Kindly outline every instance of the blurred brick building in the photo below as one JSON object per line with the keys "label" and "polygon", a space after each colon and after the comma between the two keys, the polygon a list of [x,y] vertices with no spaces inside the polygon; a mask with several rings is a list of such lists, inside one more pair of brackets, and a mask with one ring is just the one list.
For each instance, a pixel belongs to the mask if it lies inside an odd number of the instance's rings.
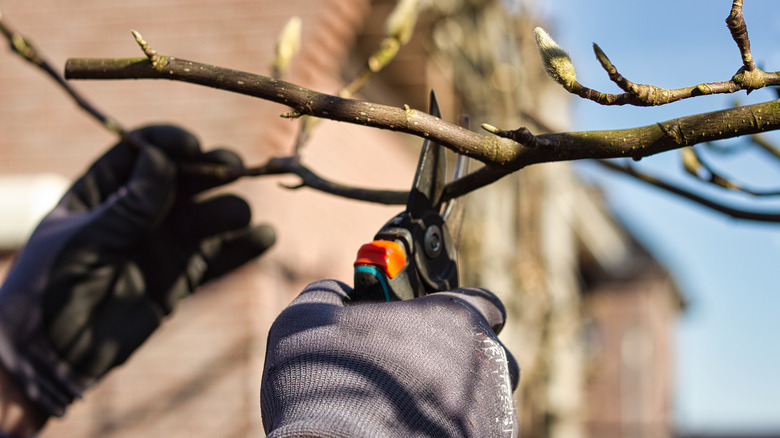
{"label": "blurred brick building", "polygon": [[[115,436],[262,436],[259,411],[259,388],[267,329],[277,313],[310,281],[328,276],[350,281],[354,253],[398,208],[349,201],[307,190],[292,191],[279,187],[280,182],[293,184],[295,177],[242,181],[228,188],[250,199],[256,222],[269,222],[278,229],[278,243],[272,251],[237,274],[207,287],[181,305],[143,349],[72,408],[65,419],[52,421],[42,436]],[[343,63],[370,7],[368,1],[260,1],[194,2],[182,0],[52,2],[3,1],[2,12],[10,24],[30,37],[58,67],[69,57],[120,57],[141,55],[129,31],[136,28],[159,52],[266,75],[273,57],[274,41],[288,18],[296,14],[302,18],[304,47],[286,80],[331,94],[339,88]],[[206,149],[226,145],[239,151],[247,164],[260,164],[272,156],[289,155],[299,123],[278,117],[289,108],[269,102],[187,84],[158,81],[94,82],[75,83],[96,105],[128,127],[168,121],[194,130]],[[6,50],[0,63],[0,174],[31,174],[54,173],[72,180],[115,139],[79,110],[50,80]],[[410,146],[419,143],[390,133],[344,124],[322,123],[307,148],[304,161],[326,176],[347,183],[402,189],[411,182],[416,155]]]}
{"label": "blurred brick building", "polygon": [[[291,192],[278,183],[296,183],[294,176],[241,180],[228,189],[249,199],[257,222],[271,222],[278,230],[278,244],[267,255],[185,300],[173,315],[139,352],[87,394],[86,401],[76,403],[64,419],[51,421],[41,437],[221,436],[228,437],[262,436],[259,409],[259,388],[266,332],[276,314],[310,281],[330,276],[350,283],[355,252],[398,208],[346,200],[304,189]],[[30,37],[58,67],[69,57],[124,57],[141,55],[129,31],[136,28],[159,53],[267,75],[276,37],[289,17],[299,15],[303,23],[303,47],[285,80],[331,94],[343,84],[342,75],[357,68],[356,61],[378,41],[383,19],[394,2],[361,0],[242,0],[193,2],[182,0],[84,0],[67,2],[7,0],[0,6],[9,23]],[[590,372],[578,423],[598,437],[600,424],[628,421],[626,411],[614,412],[614,406],[625,406],[641,423],[650,417],[665,431],[669,423],[671,329],[678,306],[674,289],[663,270],[624,270],[614,256],[626,261],[641,253],[586,191],[577,192],[581,203],[597,212],[577,222],[603,225],[579,228],[567,249],[576,260],[570,275],[584,279],[582,311],[589,343],[585,343]],[[277,117],[288,109],[277,104],[187,84],[147,80],[74,83],[94,103],[128,127],[161,122],[175,123],[195,131],[206,149],[226,145],[240,152],[247,164],[260,164],[272,156],[289,155],[300,122]],[[56,174],[70,181],[115,139],[83,113],[46,77],[7,51],[0,55],[0,175],[22,176]],[[304,161],[327,178],[362,186],[406,189],[413,175],[420,140],[406,135],[326,121],[316,130],[304,153]],[[445,119],[453,120],[462,105],[445,66],[435,58],[419,37],[404,50],[391,71],[366,90],[363,97],[376,102],[425,108],[428,88],[437,89]],[[658,382],[641,373],[616,381],[620,345],[639,349],[626,357],[640,358]],[[634,323],[646,321],[652,329],[645,343],[611,339],[632,328],[618,321],[627,319]],[[611,247],[598,249],[603,235],[613,236]],[[5,271],[12,256],[12,248],[0,261]],[[649,400],[640,402],[650,413],[632,406],[648,393]],[[646,343],[657,346],[647,353]]]}

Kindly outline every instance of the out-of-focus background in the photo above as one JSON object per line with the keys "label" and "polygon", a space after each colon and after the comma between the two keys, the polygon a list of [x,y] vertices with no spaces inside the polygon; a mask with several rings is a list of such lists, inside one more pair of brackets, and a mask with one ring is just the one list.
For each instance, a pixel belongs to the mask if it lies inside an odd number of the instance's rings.
{"label": "out-of-focus background", "polygon": [[[776,224],[736,220],[626,178],[602,172],[587,163],[580,163],[580,175],[591,177],[605,190],[611,209],[642,243],[669,268],[689,303],[675,330],[674,415],[678,429],[689,433],[776,436],[780,430],[780,373],[780,344],[775,339],[780,323],[773,310],[780,304],[777,289],[780,273],[775,266],[780,254],[780,231]],[[623,75],[633,81],[670,88],[727,80],[741,67],[740,53],[725,24],[732,1],[657,1],[647,5],[634,2],[552,0],[543,4],[552,35],[572,55],[580,82],[603,91],[618,92],[596,60],[591,46],[594,41],[602,48]],[[777,99],[777,90],[772,88],[752,92],[710,96],[652,108],[606,107],[574,98],[572,128],[576,130],[618,129],[649,125],[687,115]],[[777,190],[777,163],[773,157],[744,138],[697,146],[699,153],[724,176],[754,189],[770,191]],[[760,212],[780,212],[777,197],[753,197],[694,184],[683,170],[679,152],[642,159],[639,167],[685,188],[737,208]],[[767,71],[779,70],[780,4],[773,2],[745,2],[743,9],[755,64]],[[762,134],[763,139],[776,147],[780,142],[777,132]]]}
{"label": "out-of-focus background", "polygon": [[[744,374],[725,359],[732,356],[711,346],[691,356],[691,333],[689,312],[706,312],[711,285],[699,281],[708,267],[687,263],[711,251],[701,243],[683,257],[652,225],[674,230],[690,219],[631,214],[625,205],[684,205],[684,201],[643,202],[656,199],[652,192],[612,190],[624,181],[607,179],[592,170],[561,163],[533,166],[470,195],[461,243],[462,283],[490,288],[503,297],[511,317],[501,337],[521,363],[522,379],[516,397],[523,437],[661,437],[723,433],[743,434],[780,430],[764,401],[762,421],[749,423],[722,414],[748,401],[721,394],[720,410],[711,410],[699,395],[708,382],[716,395],[725,369]],[[41,437],[208,436],[262,436],[258,393],[267,330],[274,318],[306,283],[329,276],[350,283],[355,253],[398,208],[346,200],[304,189],[292,191],[279,186],[297,182],[295,177],[265,177],[237,182],[227,189],[250,199],[256,219],[276,226],[279,241],[267,255],[188,298],[140,351],[74,405],[63,419],[51,420]],[[606,2],[463,0],[420,1],[423,10],[414,37],[391,66],[362,90],[359,99],[425,110],[429,88],[436,90],[446,121],[468,112],[474,129],[484,122],[511,129],[526,125],[533,131],[624,127],[650,123],[615,109],[598,119],[596,105],[578,104],[542,72],[531,29],[541,24],[573,53],[578,66],[596,62],[577,52],[598,37],[604,48],[631,46],[646,55],[625,58],[639,70],[652,57],[687,57],[687,46],[658,39],[664,53],[653,52],[658,32],[648,36],[635,29],[663,29],[645,19],[648,5],[610,7]],[[269,75],[276,37],[290,16],[301,16],[303,28],[302,50],[283,80],[332,94],[356,73],[383,37],[384,22],[395,0],[360,0],[100,1],[4,0],[0,6],[7,22],[31,38],[58,67],[69,57],[127,57],[141,54],[129,31],[136,28],[159,53]],[[7,51],[0,54],[0,174],[2,268],[5,272],[29,225],[115,138],[81,112],[47,77]],[[248,165],[290,154],[300,122],[277,117],[288,109],[278,104],[183,83],[143,80],[75,82],[94,103],[130,128],[150,123],[174,123],[195,131],[206,148],[228,146],[240,152]],[[327,121],[318,127],[303,154],[304,162],[328,178],[361,186],[404,189],[410,185],[421,140],[411,136]],[[704,44],[713,58],[728,50],[734,72],[740,61],[722,23],[731,5],[725,2],[695,2],[712,10],[717,29],[707,28]],[[737,292],[752,302],[765,296],[744,277],[749,268],[738,262],[731,267],[746,289]],[[682,75],[692,66],[666,69],[691,84],[733,75],[703,69],[701,78]],[[675,32],[694,35],[704,17],[690,14],[675,23]],[[770,331],[741,331],[743,343],[758,337],[769,343]],[[665,0],[652,5],[673,15],[677,6]],[[747,376],[772,388],[773,374]],[[624,32],[596,33],[616,27]],[[636,80],[653,82],[650,75]]]}

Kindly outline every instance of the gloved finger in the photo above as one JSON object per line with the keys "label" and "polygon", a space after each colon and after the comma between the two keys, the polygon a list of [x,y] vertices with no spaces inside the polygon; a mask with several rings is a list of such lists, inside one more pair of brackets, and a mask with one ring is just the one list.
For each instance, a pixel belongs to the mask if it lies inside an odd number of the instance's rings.
{"label": "gloved finger", "polygon": [[247,227],[251,220],[251,210],[246,200],[234,195],[221,195],[195,203],[177,203],[171,212],[169,221],[174,232],[184,238],[199,241],[207,237],[216,235],[223,232]]}
{"label": "gloved finger", "polygon": [[262,224],[256,226],[230,231],[204,240],[201,246],[201,254],[207,266],[201,280],[201,284],[225,274],[253,259],[261,255],[275,243],[276,237],[274,229],[269,225]]}
{"label": "gloved finger", "polygon": [[[132,174],[135,168],[135,162],[140,151],[127,141],[122,141],[110,149],[90,166],[83,176],[76,181],[68,192],[68,208],[72,211],[86,211],[98,206],[125,184]],[[179,159],[184,156],[193,156],[199,154],[200,149],[196,137],[181,128],[165,125],[147,127],[131,132],[130,136],[136,137],[145,144],[150,144],[166,151],[166,155],[175,159]]]}
{"label": "gloved finger", "polygon": [[174,161],[179,162],[191,160],[202,154],[200,144],[197,138],[190,132],[182,128],[172,125],[151,125],[132,131],[128,136],[138,139],[141,143],[158,148],[164,152],[168,157]]}
{"label": "gloved finger", "polygon": [[[199,142],[195,136],[187,131],[172,125],[153,125],[134,131],[130,136],[136,136],[146,143],[162,149],[167,155],[179,164],[212,165],[243,168],[243,162],[239,155],[227,149],[217,149],[207,152],[202,152]],[[236,180],[237,176],[227,177],[218,172],[197,172],[185,170],[179,176],[179,190],[181,198],[188,198],[195,194]]]}
{"label": "gloved finger", "polygon": [[498,297],[488,290],[477,288],[462,288],[451,291],[437,293],[429,295],[423,298],[438,297],[451,297],[470,307],[484,318],[495,334],[499,334],[505,324],[506,316],[506,311],[504,306]]}
{"label": "gloved finger", "polygon": [[86,211],[95,208],[127,182],[135,166],[135,162],[138,152],[127,144],[121,143],[112,148],[96,161],[90,167],[80,178],[76,180],[66,194],[67,206],[70,211]]}
{"label": "gloved finger", "polygon": [[159,225],[170,210],[175,198],[175,184],[176,166],[162,152],[154,148],[147,148],[141,152],[136,162],[134,171],[124,186],[117,190],[112,198],[93,210],[93,219],[80,235],[84,239],[98,242],[107,247],[122,249],[136,242],[138,237]]}
{"label": "gloved finger", "polygon": [[[231,182],[236,180],[238,176],[233,176],[227,177],[218,172],[210,172],[196,173],[185,169],[180,175],[180,185],[182,197],[190,197],[196,194]],[[199,165],[210,165],[223,166],[231,168],[243,168],[243,161],[240,156],[231,150],[223,149],[216,149],[187,159],[183,163]]]}
{"label": "gloved finger", "polygon": [[278,316],[268,331],[268,354],[266,366],[273,363],[279,355],[285,356],[284,340],[294,340],[297,333],[309,332],[315,341],[297,345],[297,349],[306,349],[317,348],[316,338],[320,335],[326,337],[321,341],[329,342],[328,336],[329,328],[337,330],[340,324],[348,323],[349,317],[345,316],[345,304],[349,299],[351,288],[345,284],[335,280],[322,280],[309,284]]}
{"label": "gloved finger", "polygon": [[298,304],[319,304],[334,305],[339,307],[343,307],[350,301],[350,297],[352,293],[352,288],[341,282],[335,280],[325,279],[309,284],[303,290],[293,301],[290,306]]}

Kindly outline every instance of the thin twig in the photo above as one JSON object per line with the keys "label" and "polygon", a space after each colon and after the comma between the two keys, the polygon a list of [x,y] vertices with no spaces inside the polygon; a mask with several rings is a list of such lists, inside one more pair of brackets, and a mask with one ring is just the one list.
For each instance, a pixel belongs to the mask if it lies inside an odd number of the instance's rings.
{"label": "thin twig", "polygon": [[[636,106],[654,106],[666,104],[693,97],[712,94],[729,94],[741,90],[742,86],[732,80],[719,82],[704,83],[693,86],[674,89],[667,89],[651,85],[635,83],[622,76],[600,47],[594,43],[593,48],[595,55],[611,80],[626,93],[621,94],[612,94],[596,92],[585,87],[573,87],[575,94],[605,105],[619,105],[628,104]],[[780,78],[775,78],[779,84]]]}
{"label": "thin twig", "polygon": [[[417,0],[404,0],[398,2],[395,8],[388,17],[386,23],[386,35],[373,53],[369,56],[360,72],[346,85],[337,92],[337,96],[341,98],[351,98],[365,86],[373,78],[394,60],[402,47],[409,42],[419,15]],[[303,148],[314,130],[322,119],[304,114],[294,149],[296,155],[300,155]]]}
{"label": "thin twig", "polygon": [[75,102],[80,107],[98,121],[107,129],[121,138],[132,143],[137,143],[137,139],[131,138],[128,133],[117,121],[96,108],[73,87],[69,84],[61,74],[45,59],[41,53],[31,41],[10,27],[6,21],[4,16],[0,11],[0,31],[9,42],[12,51],[31,64],[43,71],[61,87]]}
{"label": "thin twig", "polygon": [[773,144],[768,141],[760,135],[755,134],[750,136],[750,140],[755,144],[775,158],[780,160],[780,149]]}
{"label": "thin twig", "polygon": [[743,67],[749,72],[757,68],[753,60],[750,48],[750,41],[748,35],[747,27],[742,10],[743,10],[743,0],[734,0],[732,6],[730,13],[726,20],[726,22],[731,34],[739,49],[743,62]]}
{"label": "thin twig", "polygon": [[750,211],[734,208],[695,193],[651,175],[640,172],[630,165],[620,165],[608,160],[595,160],[600,164],[606,168],[632,177],[638,180],[701,205],[734,218],[762,222],[780,222],[780,213]]}
{"label": "thin twig", "polygon": [[691,154],[699,168],[705,172],[697,171],[688,172],[701,181],[724,189],[741,192],[751,196],[760,197],[771,197],[780,195],[780,190],[760,190],[747,187],[737,182],[732,178],[725,176],[718,171],[693,148],[683,149]]}
{"label": "thin twig", "polygon": [[[123,127],[117,120],[107,115],[96,107],[71,85],[42,55],[40,51],[30,40],[11,28],[6,21],[2,13],[0,13],[0,31],[9,42],[12,51],[31,64],[45,72],[58,86],[68,94],[75,103],[110,132],[117,135],[120,139],[138,150],[150,146],[140,137],[134,135]],[[223,166],[201,164],[196,166],[185,163],[180,166],[184,171],[229,179],[235,179],[236,169],[228,169]],[[146,54],[151,57],[153,53]]]}
{"label": "thin twig", "polygon": [[295,156],[272,158],[264,165],[245,169],[241,176],[257,176],[290,174],[297,175],[301,180],[300,184],[293,186],[284,186],[291,189],[306,187],[345,198],[389,205],[400,205],[405,204],[408,197],[408,191],[378,190],[360,188],[337,183],[326,179],[318,175],[301,163],[299,158]]}
{"label": "thin twig", "polygon": [[[347,198],[385,204],[404,204],[409,193],[384,190],[373,190],[347,186],[329,181],[319,176],[296,160],[289,158],[273,158],[265,165],[252,168],[246,168],[198,163],[181,163],[182,171],[197,175],[215,177],[225,181],[231,181],[241,177],[286,174],[293,174],[301,177],[301,187],[306,187]],[[149,146],[140,138],[127,131],[114,119],[101,112],[76,90],[43,57],[38,49],[26,38],[11,28],[0,12],[0,31],[9,42],[13,52],[43,71],[51,78],[83,109],[111,132],[138,149]],[[141,36],[138,32],[133,31],[134,36],[151,63],[164,62],[164,58],[157,54]]]}

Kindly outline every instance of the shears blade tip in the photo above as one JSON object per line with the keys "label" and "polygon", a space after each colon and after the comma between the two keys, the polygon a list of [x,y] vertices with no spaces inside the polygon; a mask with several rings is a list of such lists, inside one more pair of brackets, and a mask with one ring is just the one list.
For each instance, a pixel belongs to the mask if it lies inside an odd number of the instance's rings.
{"label": "shears blade tip", "polygon": [[[407,205],[407,209],[414,217],[430,209],[437,210],[441,208],[441,197],[446,180],[446,150],[439,144],[428,139],[423,142],[414,181]],[[439,106],[433,89],[430,93],[429,114],[436,117],[441,117]]]}

